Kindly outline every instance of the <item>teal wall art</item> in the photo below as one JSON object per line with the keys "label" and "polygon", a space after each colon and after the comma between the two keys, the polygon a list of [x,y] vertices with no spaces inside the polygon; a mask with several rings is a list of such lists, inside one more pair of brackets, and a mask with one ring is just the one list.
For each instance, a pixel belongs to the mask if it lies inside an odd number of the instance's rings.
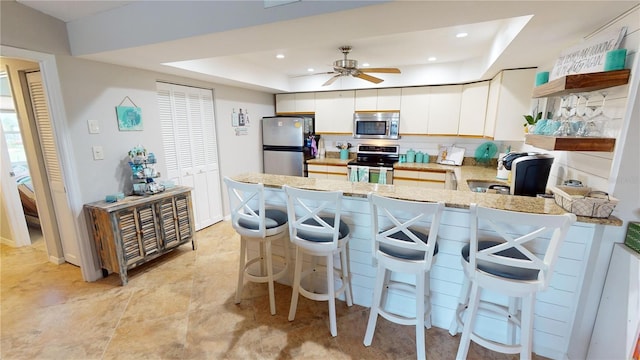
{"label": "teal wall art", "polygon": [[[116,111],[118,123],[118,127],[120,131],[139,131],[143,130],[143,125],[141,112],[141,108],[136,106],[128,96],[116,107]],[[126,101],[124,100],[128,100],[135,106],[125,106],[121,105]]]}

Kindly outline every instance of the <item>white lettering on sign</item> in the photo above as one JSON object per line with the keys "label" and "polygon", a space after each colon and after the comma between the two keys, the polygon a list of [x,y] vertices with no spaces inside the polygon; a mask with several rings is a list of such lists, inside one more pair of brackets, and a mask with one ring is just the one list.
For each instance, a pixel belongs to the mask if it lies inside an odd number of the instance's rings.
{"label": "white lettering on sign", "polygon": [[595,37],[584,43],[565,50],[561,54],[557,60],[551,73],[550,72],[549,81],[567,75],[604,71],[604,65],[607,51],[618,49],[626,33],[627,27],[616,30],[607,32]]}

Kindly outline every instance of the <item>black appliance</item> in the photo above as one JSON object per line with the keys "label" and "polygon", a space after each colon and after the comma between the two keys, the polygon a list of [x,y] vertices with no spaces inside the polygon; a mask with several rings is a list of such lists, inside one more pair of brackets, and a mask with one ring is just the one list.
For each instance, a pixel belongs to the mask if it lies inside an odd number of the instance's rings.
{"label": "black appliance", "polygon": [[510,153],[504,157],[503,161],[504,167],[512,172],[511,176],[510,193],[513,195],[531,196],[533,197],[546,192],[546,187],[551,168],[554,160],[553,156],[548,154],[530,153]]}

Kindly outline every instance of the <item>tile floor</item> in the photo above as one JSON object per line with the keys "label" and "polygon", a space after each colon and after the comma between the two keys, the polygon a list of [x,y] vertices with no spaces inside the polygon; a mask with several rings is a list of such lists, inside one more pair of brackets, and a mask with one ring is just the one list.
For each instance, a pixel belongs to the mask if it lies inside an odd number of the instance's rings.
{"label": "tile floor", "polygon": [[[233,299],[236,283],[239,240],[228,222],[221,222],[197,233],[199,248],[193,252],[190,245],[184,245],[163,257],[130,272],[129,285],[122,287],[117,273],[93,283],[83,282],[79,269],[69,264],[57,265],[48,262],[44,245],[41,240],[29,247],[13,248],[2,244],[0,261],[1,279],[1,328],[0,359],[310,359],[415,359],[415,330],[409,326],[400,326],[379,318],[372,346],[364,347],[362,343],[369,309],[355,305],[349,309],[344,302],[337,302],[338,322],[338,337],[330,337],[326,302],[316,302],[301,297],[296,318],[292,323],[287,320],[291,291],[289,286],[276,285],[277,315],[270,316],[265,284],[248,283],[245,287],[242,303],[236,306]],[[426,331],[427,359],[454,359],[460,336],[451,337],[445,329],[432,328]],[[472,343],[469,359],[514,359],[518,357],[494,353]]]}

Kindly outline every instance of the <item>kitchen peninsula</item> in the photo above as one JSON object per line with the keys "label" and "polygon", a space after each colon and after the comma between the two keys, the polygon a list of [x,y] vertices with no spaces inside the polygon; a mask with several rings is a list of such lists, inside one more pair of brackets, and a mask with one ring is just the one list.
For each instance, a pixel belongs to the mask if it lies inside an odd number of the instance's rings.
{"label": "kitchen peninsula", "polygon": [[[449,190],[438,190],[400,185],[386,185],[352,182],[341,180],[320,179],[253,173],[234,176],[234,180],[250,183],[261,183],[265,185],[267,205],[285,207],[285,196],[281,189],[282,185],[319,190],[341,190],[344,194],[342,209],[343,219],[351,227],[350,254],[354,303],[370,307],[376,271],[371,260],[372,243],[371,243],[369,206],[365,195],[372,191],[383,196],[422,201],[443,201],[446,205],[440,229],[439,252],[431,273],[432,322],[434,326],[448,329],[455,312],[458,297],[464,277],[460,261],[460,250],[468,241],[468,207],[470,203],[496,208],[534,213],[559,214],[565,211],[549,199]],[[607,264],[601,264],[598,257],[604,227],[608,225],[621,226],[621,221],[614,217],[607,219],[580,218],[572,227],[561,249],[557,265],[549,288],[538,295],[534,325],[533,346],[536,354],[555,359],[566,358],[571,349],[588,347],[589,339],[579,338],[573,331],[581,327],[590,316],[595,317],[597,309],[588,308],[586,298],[602,290],[592,288],[590,279],[596,271],[606,271]],[[482,316],[478,321],[478,325],[487,336],[499,341],[506,341],[503,320]],[[397,292],[389,296],[390,307],[402,314],[415,307],[412,300]],[[466,184],[467,178],[483,176],[480,168],[455,167],[460,173],[459,183]],[[290,279],[283,279],[284,283],[290,284]]]}

